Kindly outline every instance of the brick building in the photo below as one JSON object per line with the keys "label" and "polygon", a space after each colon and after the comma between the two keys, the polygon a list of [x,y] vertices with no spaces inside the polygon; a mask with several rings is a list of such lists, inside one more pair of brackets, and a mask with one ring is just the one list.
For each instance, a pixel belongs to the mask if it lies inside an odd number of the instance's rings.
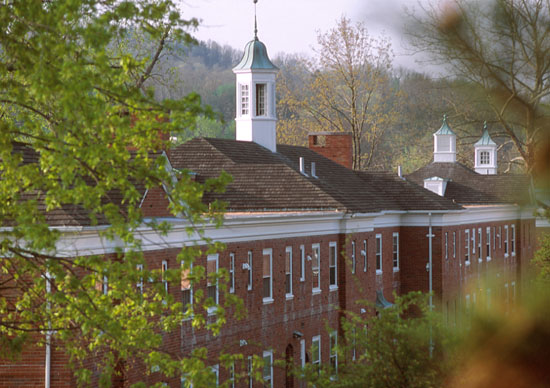
{"label": "brick building", "polygon": [[[356,301],[366,299],[385,309],[393,300],[393,295],[416,290],[429,291],[431,274],[436,307],[445,313],[449,323],[456,321],[461,306],[477,302],[483,295],[487,300],[500,294],[512,299],[519,290],[519,284],[533,255],[535,218],[528,202],[525,177],[496,175],[496,150],[486,132],[476,148],[476,172],[456,162],[455,136],[445,119],[441,129],[435,133],[434,162],[405,178],[389,173],[351,170],[351,134],[325,132],[310,134],[308,147],[276,145],[275,75],[277,70],[269,60],[265,46],[256,38],[246,45],[244,57],[234,70],[237,78],[237,140],[196,138],[169,151],[170,168],[192,170],[200,183],[226,170],[233,178],[224,194],[205,192],[204,201],[224,200],[227,204],[224,227],[206,226],[206,236],[226,244],[226,250],[200,258],[197,262],[209,272],[225,268],[230,275],[230,292],[242,298],[249,315],[243,321],[229,321],[216,338],[204,329],[197,330],[184,320],[180,331],[165,334],[165,348],[176,354],[187,355],[195,347],[206,346],[221,381],[229,378],[232,372],[215,365],[218,351],[235,351],[247,356],[258,355],[269,361],[278,358],[293,358],[298,363],[337,362],[333,349],[343,311],[364,312]],[[189,223],[168,213],[166,199],[161,190],[144,193],[142,208],[145,216],[160,218],[172,224],[172,228],[165,237],[147,229],[142,232],[144,250],[151,268],[180,268],[177,253],[184,244],[191,244],[199,238],[186,234]],[[0,387],[44,386],[44,357],[35,352],[25,362],[0,364]],[[116,247],[105,246],[92,226],[75,236],[66,236],[61,242],[81,253],[110,254]],[[193,303],[193,292],[201,288],[221,304],[223,299],[216,284],[190,284],[185,278],[179,283],[166,285],[168,292],[185,303]],[[264,370],[264,377],[273,386],[299,386],[284,368],[272,367]],[[54,353],[50,372],[58,386],[71,385],[61,353]],[[120,384],[126,386],[144,377],[142,368],[128,369]],[[498,281],[493,288],[482,287],[482,281],[493,274]],[[181,386],[180,377],[164,381],[171,387]],[[64,215],[74,226],[81,219],[68,213]],[[153,372],[147,382],[157,382],[159,377]]]}

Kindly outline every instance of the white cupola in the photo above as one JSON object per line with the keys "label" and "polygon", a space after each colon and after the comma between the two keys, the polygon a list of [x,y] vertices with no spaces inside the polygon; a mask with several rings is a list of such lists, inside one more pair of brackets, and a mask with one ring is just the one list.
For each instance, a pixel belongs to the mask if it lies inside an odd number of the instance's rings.
{"label": "white cupola", "polygon": [[268,56],[266,46],[257,38],[257,23],[255,23],[255,38],[245,46],[243,57],[238,65],[234,67],[233,71],[236,75],[236,140],[255,142],[276,153],[276,132],[275,79],[279,69],[271,62]]}
{"label": "white cupola", "polygon": [[497,174],[497,144],[493,141],[489,135],[486,122],[484,124],[482,137],[474,144],[475,154],[474,170],[479,174],[488,175],[493,175]]}
{"label": "white cupola", "polygon": [[447,123],[447,118],[444,114],[443,123],[439,130],[434,134],[434,162],[452,163],[456,162],[456,136]]}

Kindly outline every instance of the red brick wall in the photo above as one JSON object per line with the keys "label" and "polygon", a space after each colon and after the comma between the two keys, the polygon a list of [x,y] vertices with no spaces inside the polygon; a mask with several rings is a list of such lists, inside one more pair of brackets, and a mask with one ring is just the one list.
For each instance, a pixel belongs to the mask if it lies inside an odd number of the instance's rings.
{"label": "red brick wall", "polygon": [[321,132],[319,133],[313,133],[308,135],[309,148],[314,151],[328,158],[341,165],[350,169],[352,168],[353,161],[352,144],[352,135],[348,132]]}

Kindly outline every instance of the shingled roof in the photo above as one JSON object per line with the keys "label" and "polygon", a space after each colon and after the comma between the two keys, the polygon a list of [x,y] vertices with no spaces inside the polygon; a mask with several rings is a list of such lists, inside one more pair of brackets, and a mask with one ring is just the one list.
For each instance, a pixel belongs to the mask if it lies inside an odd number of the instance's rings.
{"label": "shingled roof", "polygon": [[[188,169],[198,174],[197,180],[202,181],[218,175],[223,170],[233,176],[233,182],[229,184],[224,194],[206,193],[205,198],[206,202],[218,199],[228,202],[228,211],[286,211],[335,210],[362,213],[378,212],[385,210],[457,210],[462,208],[449,200],[401,179],[394,174],[375,172],[354,172],[326,158],[307,148],[287,145],[277,145],[277,152],[273,153],[256,143],[222,139],[196,138],[171,150],[170,160],[173,167],[179,169]],[[301,156],[306,162],[306,174],[302,174],[299,169],[299,160]],[[316,177],[311,176],[311,161],[316,163]]]}
{"label": "shingled roof", "polygon": [[530,181],[527,175],[512,174],[482,175],[459,163],[441,163],[433,162],[406,176],[407,179],[423,187],[424,179],[436,176],[437,177],[449,179],[445,192],[444,197],[455,201],[463,205],[471,205],[514,204],[525,205],[529,203],[529,193]]}

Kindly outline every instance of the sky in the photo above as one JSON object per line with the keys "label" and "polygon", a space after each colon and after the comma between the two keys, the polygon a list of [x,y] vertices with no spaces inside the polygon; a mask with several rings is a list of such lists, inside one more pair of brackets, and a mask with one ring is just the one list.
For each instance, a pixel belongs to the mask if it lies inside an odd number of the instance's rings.
{"label": "sky", "polygon": [[[417,67],[414,59],[408,54],[402,31],[403,21],[403,7],[415,7],[419,0],[257,0],[258,38],[266,44],[270,57],[275,57],[279,52],[312,54],[318,31],[326,31],[335,26],[337,20],[343,15],[356,22],[360,21],[365,23],[371,36],[377,37],[383,34],[390,37],[395,55],[394,64],[412,68]],[[227,44],[237,49],[243,49],[246,43],[253,38],[254,22],[254,7],[253,0],[179,0],[180,9],[185,17],[196,17],[201,19],[201,25],[194,35],[200,40],[213,40],[223,45]]]}

